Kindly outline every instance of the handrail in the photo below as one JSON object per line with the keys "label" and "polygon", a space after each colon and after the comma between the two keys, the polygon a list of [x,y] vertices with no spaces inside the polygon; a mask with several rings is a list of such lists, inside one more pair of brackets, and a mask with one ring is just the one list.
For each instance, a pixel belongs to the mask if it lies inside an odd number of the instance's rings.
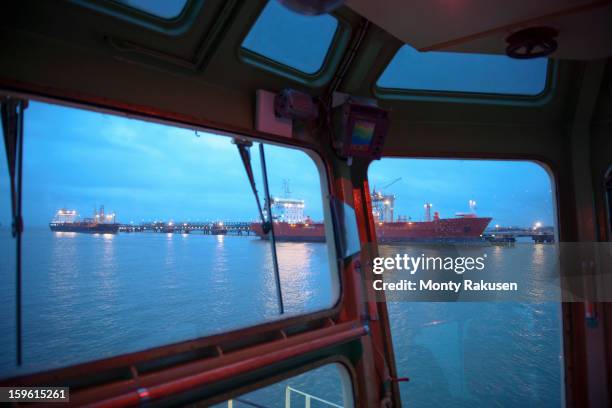
{"label": "handrail", "polygon": [[[168,380],[166,376],[163,381],[157,382],[154,378],[159,376],[154,374],[139,376],[139,387],[118,395],[92,403],[90,407],[114,407],[139,405],[144,402],[169,397],[211,383],[223,380],[311,352],[353,340],[368,333],[367,326],[346,322],[335,326],[276,341],[263,346],[261,350],[267,351],[263,354],[252,352],[248,357],[202,371],[198,371],[188,374],[179,367],[175,369],[184,373],[177,378]],[[82,395],[83,399],[87,399],[87,395]]]}
{"label": "handrail", "polygon": [[304,408],[310,408],[311,404],[310,405],[311,399],[322,403],[328,406],[336,408],[344,408],[341,406],[331,402],[299,390],[289,386],[286,386],[285,399],[285,408],[291,408],[291,391],[301,395],[305,396],[305,403]]}
{"label": "handrail", "polygon": [[[314,400],[333,408],[344,408],[343,406],[339,405],[305,392],[289,386],[286,386],[285,391],[285,408],[291,408],[291,393],[293,392],[301,395],[305,397],[305,401],[304,408],[311,408],[311,400]],[[227,408],[234,408],[234,401],[240,402],[247,405],[255,407],[260,407],[262,406],[239,398],[227,400]]]}

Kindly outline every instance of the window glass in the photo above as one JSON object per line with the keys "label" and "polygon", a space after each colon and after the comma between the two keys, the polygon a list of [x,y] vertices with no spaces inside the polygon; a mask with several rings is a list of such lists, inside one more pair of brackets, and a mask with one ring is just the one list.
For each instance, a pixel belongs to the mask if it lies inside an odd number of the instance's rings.
{"label": "window glass", "polygon": [[182,11],[187,3],[188,0],[111,0],[128,6],[165,19],[171,19],[177,17]]}
{"label": "window glass", "polygon": [[[93,112],[33,102],[25,114],[24,163],[23,324],[24,367],[17,371],[10,359],[1,359],[0,376],[73,364],[182,341],[332,307],[339,295],[338,278],[331,251],[334,242],[326,242],[321,179],[316,163],[301,150],[265,145],[270,194],[279,199],[303,200],[302,219],[293,218],[290,223],[275,217],[274,227],[279,241],[276,248],[285,314],[280,315],[270,240],[260,238],[261,220],[250,184],[236,146],[228,137]],[[250,150],[260,202],[264,201],[258,142]],[[12,347],[14,332],[3,331],[1,349]],[[3,291],[14,291],[14,284],[3,275]],[[314,224],[316,239],[305,240]]]}
{"label": "window glass", "polygon": [[240,396],[220,404],[215,405],[214,408],[280,407],[346,408],[353,407],[352,388],[348,372],[339,364],[329,364],[249,393]]}
{"label": "window glass", "polygon": [[[553,195],[550,176],[540,165],[529,162],[473,160],[389,159],[372,163],[368,176],[372,194],[380,258],[410,257],[409,263],[416,259],[429,260],[450,259],[449,269],[423,266],[408,270],[402,265],[389,268],[375,278],[391,283],[406,281],[414,282],[415,291],[400,288],[385,290],[397,366],[400,376],[410,376],[410,382],[400,384],[403,405],[419,407],[440,406],[562,406],[563,378],[561,311],[556,264],[557,255]],[[518,292],[474,287],[482,281],[486,283],[517,283]],[[462,284],[457,291],[422,287],[429,282]],[[484,263],[482,270],[477,267],[479,261]],[[469,265],[469,256],[475,260]]]}
{"label": "window glass", "polygon": [[407,90],[482,93],[517,95],[537,95],[543,92],[546,86],[548,60],[544,58],[525,60],[513,59],[504,55],[471,54],[448,52],[420,52],[408,45],[404,45],[397,53],[378,80],[376,85],[382,88],[387,88]]}
{"label": "window glass", "polygon": [[303,72],[307,74],[314,74],[321,68],[333,40],[338,24],[337,20],[330,15],[312,16],[304,16],[288,10],[277,1],[270,1],[266,6],[253,26],[244,41],[242,47],[279,63]]}

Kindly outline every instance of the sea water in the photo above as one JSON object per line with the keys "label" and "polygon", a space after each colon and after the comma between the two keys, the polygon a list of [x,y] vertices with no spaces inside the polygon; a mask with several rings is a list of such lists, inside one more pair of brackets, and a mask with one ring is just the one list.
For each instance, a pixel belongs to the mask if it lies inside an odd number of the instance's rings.
{"label": "sea water", "polygon": [[[29,228],[23,236],[23,367],[15,366],[15,301],[14,242],[5,227],[0,235],[0,378],[70,365],[169,344],[281,318],[271,260],[270,244],[253,236],[247,237],[141,233],[102,235],[51,232],[45,228]],[[562,399],[562,368],[560,304],[553,302],[531,303],[503,302],[413,302],[397,301],[388,303],[394,354],[399,376],[411,378],[399,386],[405,406],[560,406]],[[336,277],[330,272],[326,245],[319,243],[279,243],[277,250],[280,264],[283,299],[288,316],[330,308],[337,302]],[[286,384],[339,405],[343,402],[338,370],[333,365],[251,394],[244,398],[261,406],[284,407]],[[511,269],[534,268],[551,261],[552,247],[544,245],[482,248]],[[408,247],[383,246],[380,253],[388,255],[405,251]],[[296,404],[304,404],[296,393],[293,397]]]}

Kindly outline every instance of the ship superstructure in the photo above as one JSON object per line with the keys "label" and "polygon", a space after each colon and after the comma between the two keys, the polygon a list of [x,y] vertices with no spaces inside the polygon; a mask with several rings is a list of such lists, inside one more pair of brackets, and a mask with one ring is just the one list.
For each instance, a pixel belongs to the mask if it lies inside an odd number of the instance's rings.
{"label": "ship superstructure", "polygon": [[305,222],[306,218],[304,215],[304,210],[305,204],[304,200],[288,198],[271,198],[271,207],[274,221],[290,223],[301,223]]}

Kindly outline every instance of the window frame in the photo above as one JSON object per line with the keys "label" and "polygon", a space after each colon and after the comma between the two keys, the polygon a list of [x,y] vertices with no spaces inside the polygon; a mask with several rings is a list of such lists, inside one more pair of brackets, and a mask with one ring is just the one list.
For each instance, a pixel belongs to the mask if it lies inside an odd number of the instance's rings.
{"label": "window frame", "polygon": [[251,18],[245,29],[239,37],[239,41],[236,47],[238,60],[243,63],[248,65],[311,87],[319,87],[328,83],[332,78],[336,70],[349,43],[352,29],[350,22],[337,12],[330,13],[329,15],[337,20],[337,26],[335,32],[322,63],[320,68],[316,72],[309,74],[287,65],[281,63],[250,50],[242,47],[245,40],[268,4],[266,1],[261,8]]}
{"label": "window frame", "polygon": [[339,354],[328,357],[322,358],[306,364],[299,365],[299,366],[275,375],[270,376],[251,384],[240,386],[231,390],[202,401],[206,406],[223,403],[240,396],[278,383],[309,372],[325,366],[334,364],[340,366],[345,372],[341,374],[344,381],[348,381],[351,388],[350,393],[354,407],[358,407],[357,400],[357,375],[356,370],[352,362],[344,354]]}
{"label": "window frame", "polygon": [[26,92],[13,93],[9,91],[4,93],[29,100],[63,107],[83,110],[150,122],[164,125],[210,133],[220,137],[237,137],[256,142],[300,150],[308,156],[319,171],[326,238],[332,237],[332,240],[326,239],[329,264],[334,266],[330,273],[336,273],[338,290],[334,304],[329,308],[297,315],[292,315],[229,330],[141,350],[113,355],[99,360],[91,360],[59,367],[33,371],[0,378],[0,384],[30,379],[33,383],[54,382],[72,377],[73,372],[90,373],[95,378],[95,370],[113,367],[118,370],[126,364],[134,364],[138,362],[161,359],[174,355],[182,356],[195,349],[204,347],[208,345],[243,338],[249,338],[240,349],[253,347],[261,343],[263,337],[270,337],[280,330],[288,333],[301,334],[324,327],[333,319],[338,317],[346,297],[346,285],[344,269],[337,255],[334,213],[329,198],[334,196],[332,190],[333,182],[330,171],[331,167],[318,147],[297,139],[279,139],[272,136],[254,131],[250,134],[244,131],[228,130],[202,123],[190,122],[190,118],[168,117],[162,112],[145,108],[127,105],[111,108],[95,100],[83,100],[65,95],[48,96],[40,93]]}
{"label": "window frame", "polygon": [[380,78],[389,65],[399,52],[403,45],[400,45],[389,60],[380,71],[375,73],[376,80],[373,82],[372,89],[373,94],[378,98],[382,100],[398,101],[412,101],[435,102],[479,104],[490,105],[527,106],[535,107],[544,105],[551,101],[555,91],[558,73],[558,60],[548,59],[545,85],[542,91],[536,95],[490,93],[426,90],[421,90],[398,88],[388,88],[379,86],[378,82]]}
{"label": "window frame", "polygon": [[167,34],[171,34],[179,35],[190,28],[194,22],[207,0],[187,0],[182,10],[176,17],[170,18],[164,18],[141,9],[129,6],[118,1],[110,0],[69,0],[70,2],[79,6],[103,13],[117,19],[123,20],[133,24]]}
{"label": "window frame", "polygon": [[[555,242],[562,242],[564,225],[560,214],[563,210],[563,204],[559,193],[561,189],[560,183],[563,178],[558,166],[548,157],[530,154],[482,154],[478,153],[434,154],[411,153],[398,155],[383,155],[381,159],[387,158],[398,159],[422,159],[445,160],[477,160],[515,162],[519,161],[532,163],[542,168],[548,175],[550,179],[551,194],[553,209],[554,232]],[[571,361],[575,356],[575,351],[568,349],[568,345],[575,341],[575,334],[568,329],[572,327],[571,313],[572,303],[559,301],[560,309],[559,321],[560,329],[561,373],[560,371],[561,399],[562,405],[572,400],[572,395],[577,387],[567,382],[576,376]],[[366,180],[369,186],[369,177],[370,167],[375,160],[371,160],[367,165],[365,171]],[[389,331],[389,336],[392,340],[391,317],[387,314],[386,320]],[[612,183],[612,165],[609,170],[610,183]],[[401,370],[396,359],[395,360],[395,370]],[[378,251],[379,244],[377,238],[374,243]],[[396,352],[395,344],[392,351]],[[612,203],[610,209],[612,213]]]}
{"label": "window frame", "polygon": [[179,13],[174,16],[170,17],[164,17],[158,14],[146,10],[142,8],[130,5],[131,4],[124,3],[119,0],[104,0],[114,4],[115,5],[120,7],[138,11],[138,12],[156,20],[161,20],[169,22],[175,21],[180,19],[185,13],[185,11],[188,7],[190,2],[192,2],[195,0],[185,0],[184,4]]}

